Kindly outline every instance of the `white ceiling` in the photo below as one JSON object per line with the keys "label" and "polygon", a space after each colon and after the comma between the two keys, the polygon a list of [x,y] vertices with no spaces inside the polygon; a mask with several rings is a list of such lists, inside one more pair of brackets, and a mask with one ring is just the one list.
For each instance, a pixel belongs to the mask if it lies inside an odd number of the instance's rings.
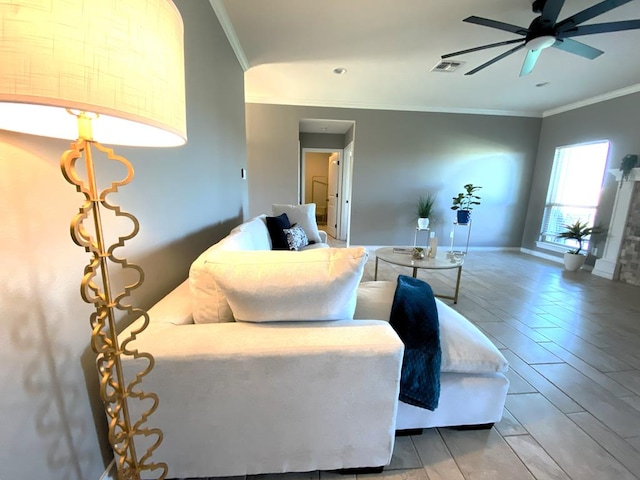
{"label": "white ceiling", "polygon": [[299,121],[299,132],[310,133],[335,134],[346,134],[350,128],[356,123],[352,121],[345,121],[326,119],[313,119],[305,118]]}
{"label": "white ceiling", "polygon": [[[473,75],[465,76],[466,72],[512,47],[504,46],[455,57],[467,63],[453,73],[431,72],[442,54],[519,37],[507,32],[462,22],[463,18],[474,15],[526,27],[538,15],[531,11],[531,0],[210,0],[245,70],[246,102],[360,108],[544,116],[625,93],[640,91],[640,30],[582,36],[578,40],[606,52],[593,61],[552,48],[543,51],[532,74],[519,78],[526,48]],[[635,0],[585,24],[640,18],[640,0]],[[558,20],[596,4],[600,0],[566,0]],[[347,74],[335,75],[332,70],[338,67],[347,68]]]}

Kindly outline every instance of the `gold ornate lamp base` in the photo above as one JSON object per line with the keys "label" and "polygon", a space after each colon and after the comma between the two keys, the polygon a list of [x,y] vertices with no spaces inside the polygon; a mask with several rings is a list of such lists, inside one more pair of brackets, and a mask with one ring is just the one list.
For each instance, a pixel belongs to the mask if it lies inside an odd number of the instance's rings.
{"label": "gold ornate lamp base", "polygon": [[[133,168],[128,160],[92,140],[90,115],[83,112],[70,112],[78,117],[79,138],[61,158],[61,169],[66,180],[85,196],[85,201],[71,223],[71,235],[74,242],[91,254],[91,260],[85,268],[81,286],[81,295],[84,301],[95,305],[95,312],[91,314],[91,346],[98,356],[96,361],[100,379],[100,392],[109,424],[109,440],[115,454],[119,480],[140,479],[142,471],[157,472],[159,480],[166,479],[168,465],[150,461],[152,453],[162,443],[163,435],[161,429],[145,427],[147,419],[158,408],[158,396],[154,393],[145,392],[139,387],[143,377],[152,370],[154,363],[153,355],[130,348],[129,344],[148,326],[149,318],[147,312],[122,302],[144,281],[144,273],[140,267],[116,256],[114,251],[139,232],[139,223],[133,215],[122,211],[119,206],[109,203],[107,196],[130,182],[133,177]],[[92,151],[94,147],[109,159],[121,163],[126,169],[126,176],[121,180],[112,182],[109,187],[99,190],[96,179]],[[117,241],[108,245],[105,239],[101,216],[104,212],[129,219],[133,225],[130,233],[118,237]],[[115,309],[144,318],[142,325],[119,344],[116,325]],[[109,267],[114,265],[124,269],[132,269],[138,273],[138,279],[115,295],[112,291]],[[127,382],[124,375],[122,359],[128,356],[141,362],[142,366],[134,378]],[[132,401],[152,404],[138,419],[131,419]],[[142,440],[144,436],[145,453],[140,456],[136,450],[136,439]],[[79,174],[76,165],[79,160],[84,160],[84,180]]]}

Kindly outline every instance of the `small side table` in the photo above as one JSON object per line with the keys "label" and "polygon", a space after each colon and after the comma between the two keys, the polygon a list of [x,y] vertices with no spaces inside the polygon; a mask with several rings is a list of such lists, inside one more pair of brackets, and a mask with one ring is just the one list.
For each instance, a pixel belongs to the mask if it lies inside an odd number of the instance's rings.
{"label": "small side table", "polygon": [[426,232],[426,242],[424,245],[428,247],[429,243],[429,240],[430,228],[423,229],[418,227],[416,227],[414,235],[414,239],[413,246],[418,246],[417,243],[419,232],[423,232],[422,231]]}
{"label": "small side table", "polygon": [[384,247],[376,250],[375,253],[376,257],[374,279],[377,280],[378,272],[378,262],[381,260],[392,264],[409,267],[413,269],[412,277],[416,278],[418,269],[432,269],[436,270],[447,269],[458,269],[454,295],[452,296],[435,294],[436,297],[453,300],[455,305],[457,304],[463,264],[464,264],[464,255],[452,255],[447,252],[438,252],[436,257],[426,257],[423,259],[414,259],[411,254],[412,247]]}
{"label": "small side table", "polygon": [[[459,254],[466,255],[468,252],[472,222],[471,218],[467,224],[460,224],[454,221],[453,224],[452,236],[450,237],[451,245],[451,252],[449,253],[455,254]],[[461,228],[467,228],[466,243],[463,251],[460,250],[456,251],[453,250],[453,242],[456,231]]]}

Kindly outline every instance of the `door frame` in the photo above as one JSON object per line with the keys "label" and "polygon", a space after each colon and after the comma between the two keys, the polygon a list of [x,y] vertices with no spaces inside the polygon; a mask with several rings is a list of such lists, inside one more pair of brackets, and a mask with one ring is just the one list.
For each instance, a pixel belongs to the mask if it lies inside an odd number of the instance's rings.
{"label": "door frame", "polygon": [[[348,225],[348,218],[344,217],[343,208],[344,204],[342,198],[345,194],[345,187],[343,183],[344,169],[344,149],[336,148],[323,148],[305,147],[301,149],[299,165],[298,188],[298,200],[300,204],[304,204],[305,194],[305,166],[307,153],[338,153],[339,168],[338,181],[338,186],[339,198],[337,203],[336,216],[337,225],[336,230],[337,234],[345,229],[342,222],[347,221],[346,227],[347,233],[346,239],[348,237],[350,229]],[[350,185],[346,187],[350,190]]]}
{"label": "door frame", "polygon": [[341,186],[340,193],[340,219],[339,223],[340,227],[338,231],[338,237],[346,242],[346,246],[350,246],[350,238],[351,204],[352,190],[353,166],[355,143],[353,140],[344,147],[341,162],[342,169],[340,177]]}

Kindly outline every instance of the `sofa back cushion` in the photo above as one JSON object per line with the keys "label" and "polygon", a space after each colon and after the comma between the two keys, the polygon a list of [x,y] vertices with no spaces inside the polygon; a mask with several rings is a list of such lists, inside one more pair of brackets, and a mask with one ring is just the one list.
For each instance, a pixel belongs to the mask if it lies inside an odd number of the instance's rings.
{"label": "sofa back cushion", "polygon": [[215,255],[219,255],[225,252],[267,250],[271,250],[271,242],[265,219],[266,214],[253,218],[233,229],[228,236],[206,250],[191,264],[189,275],[189,284],[192,298],[194,323],[201,323],[233,322],[233,316],[225,297],[219,293],[205,266],[207,259]]}
{"label": "sofa back cushion", "polygon": [[266,223],[266,216],[264,214],[253,218],[242,224],[236,227],[232,230],[227,238],[231,238],[231,242],[226,246],[230,249],[237,250],[271,250],[272,247],[270,235]]}
{"label": "sofa back cushion", "polygon": [[232,313],[231,320],[255,322],[290,321],[303,321],[352,319],[356,307],[357,290],[368,255],[365,249],[361,248],[328,248],[297,252],[277,251],[219,251],[209,256],[203,263],[201,272],[192,279],[192,287],[201,293],[194,297],[194,322],[201,323],[220,321],[229,321],[228,314]]}
{"label": "sofa back cushion", "polygon": [[320,243],[322,242],[316,222],[316,203],[311,203],[300,205],[280,204],[272,204],[272,213],[276,216],[285,212],[291,225],[298,225],[304,230],[307,237],[310,242]]}

